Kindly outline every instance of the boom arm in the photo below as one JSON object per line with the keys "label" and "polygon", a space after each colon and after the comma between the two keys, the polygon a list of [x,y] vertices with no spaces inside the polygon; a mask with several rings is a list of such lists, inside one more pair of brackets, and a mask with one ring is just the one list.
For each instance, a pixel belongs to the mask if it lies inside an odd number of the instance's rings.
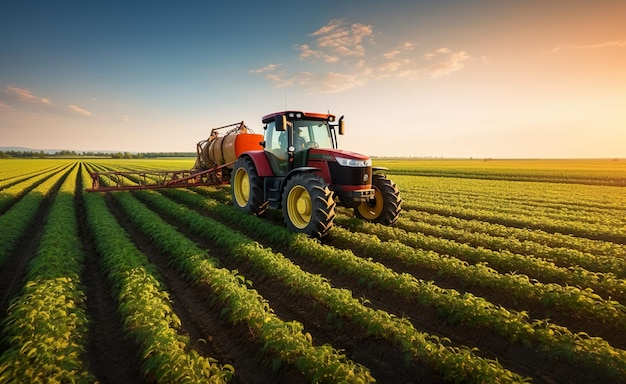
{"label": "boom arm", "polygon": [[[182,170],[178,171],[118,171],[96,172],[91,173],[92,181],[92,188],[85,190],[89,192],[130,190],[145,189],[172,188],[184,188],[198,186],[208,186],[224,184],[228,184],[229,180],[224,174],[223,169],[235,163],[231,162],[198,172]],[[114,182],[116,186],[100,186],[100,176],[109,176]],[[125,177],[134,177],[139,179],[138,185],[125,185],[124,182]]]}

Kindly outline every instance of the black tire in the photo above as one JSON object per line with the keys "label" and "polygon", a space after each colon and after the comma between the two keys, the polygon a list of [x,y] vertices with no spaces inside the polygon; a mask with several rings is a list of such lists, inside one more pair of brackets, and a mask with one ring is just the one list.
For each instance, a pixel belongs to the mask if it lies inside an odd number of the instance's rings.
{"label": "black tire", "polygon": [[378,174],[374,174],[372,180],[372,186],[376,192],[374,198],[368,201],[364,201],[354,209],[356,216],[367,221],[388,225],[394,224],[398,218],[401,210],[402,200],[397,185],[390,180],[384,175]]}
{"label": "black tire", "polygon": [[333,197],[333,193],[329,188],[328,184],[320,177],[311,173],[301,173],[295,175],[287,181],[282,197],[282,205],[283,215],[285,223],[290,230],[307,234],[312,237],[320,238],[326,235],[332,227],[335,214],[335,202]]}
{"label": "black tire", "polygon": [[263,186],[263,182],[262,178],[258,176],[254,163],[251,158],[244,156],[237,160],[231,174],[231,194],[233,205],[238,208],[248,213],[256,215],[261,215],[266,211],[268,204],[264,199]]}

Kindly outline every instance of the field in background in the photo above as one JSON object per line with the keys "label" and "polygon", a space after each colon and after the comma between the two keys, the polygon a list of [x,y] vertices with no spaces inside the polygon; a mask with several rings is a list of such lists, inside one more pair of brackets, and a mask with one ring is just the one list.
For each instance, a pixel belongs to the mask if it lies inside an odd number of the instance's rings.
{"label": "field in background", "polygon": [[504,180],[552,181],[557,182],[626,186],[626,159],[485,159],[374,159],[376,165],[387,167],[395,173],[419,175],[429,175],[495,179]]}
{"label": "field in background", "polygon": [[374,159],[374,166],[388,167],[388,176],[397,183],[403,197],[403,211],[396,226],[386,227],[357,221],[350,210],[340,208],[329,236],[320,241],[287,232],[277,211],[258,219],[231,208],[229,186],[185,190],[85,193],[93,170],[191,169],[194,159],[149,160],[75,159],[27,160],[0,160],[0,316],[3,340],[0,344],[0,382],[48,377],[70,380],[125,382],[199,380],[208,377],[235,382],[415,382],[625,382],[626,370],[626,160],[500,160]]}

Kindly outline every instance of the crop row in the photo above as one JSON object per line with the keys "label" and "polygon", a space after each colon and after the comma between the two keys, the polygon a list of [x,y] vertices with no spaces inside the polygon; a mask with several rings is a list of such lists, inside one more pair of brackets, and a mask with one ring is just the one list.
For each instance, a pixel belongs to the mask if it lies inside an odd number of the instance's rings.
{"label": "crop row", "polygon": [[49,161],[51,160],[26,160],[26,161],[19,159],[3,159],[0,163],[0,188],[4,188],[8,185],[27,179],[27,178],[51,171],[54,169],[59,169],[64,167],[68,164],[68,160]]}
{"label": "crop row", "polygon": [[[625,232],[619,229],[623,223],[620,214],[608,215],[599,215],[585,212],[580,209],[575,213],[570,215],[551,215],[543,209],[530,210],[528,206],[522,204],[515,206],[507,206],[501,203],[492,201],[481,201],[471,200],[464,203],[455,197],[447,200],[440,197],[424,196],[424,200],[409,199],[407,209],[422,209],[438,211],[442,209],[451,210],[461,213],[465,217],[475,217],[490,220],[504,220],[509,225],[515,224],[520,225],[526,224],[536,228],[550,228],[554,232],[568,233],[595,238],[603,235],[608,238],[612,236],[619,240],[625,238]],[[523,222],[519,219],[523,217]]]}
{"label": "crop row", "polygon": [[403,208],[407,210],[419,210],[444,215],[448,215],[466,219],[473,219],[515,227],[524,228],[540,229],[546,231],[567,234],[584,237],[591,239],[611,241],[623,244],[626,244],[626,229],[621,228],[624,226],[610,226],[599,223],[593,225],[571,221],[562,221],[554,220],[537,215],[529,216],[528,211],[520,210],[514,213],[506,212],[507,213],[495,212],[480,205],[469,208],[458,207],[448,204],[436,203],[429,200],[418,201],[417,199],[404,199]]}
{"label": "crop row", "polygon": [[[166,212],[180,221],[185,222],[188,229],[198,235],[229,249],[231,257],[240,258],[247,262],[253,263],[255,269],[261,269],[271,276],[277,277],[294,291],[311,296],[329,307],[332,315],[349,319],[364,329],[368,335],[381,336],[398,345],[409,359],[416,358],[426,361],[437,368],[446,372],[449,378],[483,381],[487,378],[501,377],[504,382],[508,378],[513,381],[521,381],[522,378],[511,372],[504,370],[497,362],[479,359],[468,349],[444,345],[439,338],[418,332],[413,327],[406,319],[400,319],[383,311],[375,311],[363,306],[362,301],[354,299],[349,290],[332,288],[325,279],[319,276],[305,273],[283,256],[264,249],[260,249],[246,237],[234,235],[231,230],[210,219],[201,217],[193,211],[182,210],[178,204],[167,202],[152,192],[139,192],[135,194],[151,204],[152,208]],[[168,194],[187,195],[182,191],[167,191]],[[229,244],[222,239],[232,238]],[[137,207],[127,212],[137,212]],[[287,234],[278,230],[278,234]],[[323,293],[330,290],[330,294]]]}
{"label": "crop row", "polygon": [[4,213],[0,217],[0,237],[2,240],[0,243],[0,267],[4,264],[6,259],[10,252],[12,252],[26,232],[33,221],[38,210],[47,195],[48,197],[56,186],[67,174],[67,172],[59,171],[51,175],[15,203]]}
{"label": "crop row", "polygon": [[19,296],[13,301],[3,326],[3,335],[10,346],[0,358],[0,382],[9,377],[16,382],[69,382],[91,381],[95,380],[88,372],[85,361],[85,349],[87,333],[87,317],[84,309],[86,297],[80,283],[80,277],[84,256],[78,240],[78,229],[74,204],[74,194],[79,166],[75,165],[61,186],[53,201],[35,257],[29,264],[26,276],[26,282]]}
{"label": "crop row", "polygon": [[[454,241],[427,235],[417,231],[406,231],[401,228],[412,229],[413,223],[401,219],[398,228],[376,225],[353,219],[343,217],[336,220],[341,225],[352,230],[375,236],[384,241],[394,240],[407,246],[389,247],[389,242],[379,246],[377,241],[362,241],[364,245],[372,244],[376,249],[366,249],[367,254],[374,254],[378,256],[403,259],[409,264],[435,271],[442,275],[452,276],[465,280],[475,285],[498,289],[506,289],[514,298],[536,300],[546,307],[558,308],[562,311],[582,312],[595,317],[597,312],[608,321],[619,321],[622,316],[626,318],[626,307],[615,303],[616,299],[626,302],[626,281],[615,277],[613,274],[593,272],[574,266],[567,268],[558,267],[553,263],[540,259],[510,252],[505,250],[495,251],[481,247],[475,247]],[[539,282],[538,278],[544,281],[558,281],[558,285]],[[575,287],[580,286],[593,289],[597,293]],[[597,294],[605,294],[611,301],[604,300]],[[566,288],[560,285],[573,285]]]}
{"label": "crop row", "polygon": [[175,228],[165,223],[154,213],[128,194],[121,193],[113,195],[129,216],[134,225],[170,256],[170,264],[178,269],[195,283],[210,285],[215,297],[227,306],[221,313],[226,313],[233,324],[244,323],[263,342],[263,349],[269,354],[278,356],[275,361],[295,366],[312,382],[348,382],[363,383],[374,382],[367,369],[346,359],[344,355],[329,345],[314,346],[311,334],[303,332],[303,325],[295,321],[285,322],[275,315],[268,302],[255,290],[247,287],[245,277],[227,269],[219,267],[216,259],[210,257],[207,252],[197,247],[193,242],[177,232]]}
{"label": "crop row", "polygon": [[[376,239],[368,238],[358,241],[365,247],[375,247],[375,249],[364,249],[366,255],[396,259],[401,259],[412,265],[430,269],[440,274],[453,276],[474,285],[507,290],[518,299],[529,299],[549,308],[556,308],[578,314],[583,313],[592,317],[598,316],[608,322],[625,321],[626,308],[615,300],[623,300],[626,294],[626,282],[610,273],[596,273],[577,267],[561,268],[547,261],[513,253],[502,250],[498,252],[432,236],[425,235],[411,228],[420,224],[400,218],[398,226],[409,231],[367,223],[361,220],[349,220],[344,217],[337,218],[336,222],[353,230],[376,236],[383,240],[397,240],[407,247],[388,242],[382,243]],[[532,278],[546,280],[556,280],[561,284],[546,284],[530,280],[526,274]],[[589,287],[611,299],[605,300],[589,289],[580,289],[575,286]],[[515,273],[513,274],[500,274],[490,267]],[[334,238],[341,238],[341,229],[336,229]],[[353,242],[349,242],[347,247],[355,246]],[[464,262],[478,263],[475,265],[468,265]],[[564,287],[560,285],[576,285]]]}
{"label": "crop row", "polygon": [[[396,228],[371,224],[355,219],[346,219],[344,215],[337,217],[336,222],[354,231],[362,232],[377,237],[364,237],[354,233],[349,235],[339,228],[333,231],[333,239],[344,240],[347,248],[361,250],[364,255],[393,260],[399,259],[408,264],[435,271],[439,274],[453,276],[469,284],[505,290],[516,298],[534,301],[542,306],[602,320],[607,323],[625,322],[626,308],[615,299],[624,299],[626,292],[626,282],[610,273],[599,273],[591,272],[579,267],[561,268],[547,261],[505,251],[496,252],[480,247],[475,248],[462,243],[426,235],[409,229],[420,224],[400,218],[398,226],[410,230],[406,231]],[[523,273],[542,280],[557,280],[566,287],[557,284],[547,284],[531,279]],[[589,289],[582,289],[569,285],[575,285],[592,288],[610,298],[605,300]],[[485,261],[493,268],[514,272],[514,274],[501,274],[483,264]],[[397,241],[380,243],[379,239]],[[478,263],[470,266],[465,262]],[[436,252],[421,251],[430,249]]]}
{"label": "crop row", "polygon": [[453,217],[417,211],[405,211],[401,217],[403,221],[399,226],[411,232],[419,232],[437,237],[451,239],[476,246],[480,246],[496,250],[503,249],[552,261],[557,264],[565,266],[578,265],[589,270],[601,272],[613,272],[618,275],[622,272],[622,277],[626,277],[626,246],[605,241],[593,240],[558,234],[552,234],[542,231],[508,227],[476,220],[466,220]]}
{"label": "crop row", "polygon": [[377,164],[381,164],[390,168],[390,174],[397,175],[402,175],[455,178],[460,179],[476,179],[523,182],[535,182],[595,185],[624,186],[626,181],[622,170],[623,166],[616,162],[611,164],[608,160],[549,160],[545,161],[529,160],[499,160],[487,162],[472,160],[404,160],[388,159],[378,161]]}
{"label": "crop row", "polygon": [[[214,382],[227,381],[233,374],[233,367],[219,365],[214,359],[201,356],[194,350],[190,349],[188,338],[178,333],[181,324],[171,307],[169,296],[152,265],[144,254],[137,250],[127,235],[110,212],[102,196],[97,194],[86,194],[84,198],[88,224],[95,241],[96,248],[101,255],[101,265],[109,280],[126,330],[140,347],[146,377],[162,382],[197,382],[203,380]],[[83,173],[82,178],[85,185],[90,181],[89,174]]]}
{"label": "crop row", "polygon": [[624,212],[625,198],[620,187],[607,187],[551,184],[533,183],[513,183],[505,181],[462,180],[433,178],[415,178],[409,179],[401,177],[396,183],[403,185],[403,194],[410,199],[413,195],[418,200],[436,201],[442,204],[451,204],[455,206],[472,207],[487,207],[505,212],[512,211],[526,210],[550,219],[564,221],[578,220],[602,222],[597,218],[604,217],[610,219],[616,212]]}
{"label": "crop row", "polygon": [[64,169],[67,169],[68,165],[53,169],[25,179],[17,182],[0,190],[0,213],[4,212],[23,195],[47,179],[53,176]]}
{"label": "crop row", "polygon": [[[527,275],[546,280],[556,280],[562,284],[578,285],[591,288],[612,298],[622,299],[626,293],[626,283],[612,274],[595,273],[578,267],[561,268],[549,262],[504,251],[497,252],[482,248],[476,248],[453,241],[425,235],[418,232],[407,232],[387,227],[370,225],[359,220],[349,221],[343,220],[344,224],[352,223],[351,227],[388,240],[396,239],[409,246],[400,249],[389,247],[387,243],[378,245],[373,253],[380,256],[399,257],[412,264],[469,281],[474,284],[491,288],[506,289],[518,299],[527,299],[534,300],[547,307],[569,310],[575,314],[583,313],[590,316],[599,315],[604,321],[623,322],[626,315],[626,308],[613,299],[605,300],[592,291],[579,289],[573,286],[562,287],[561,285],[536,282],[532,283]],[[481,263],[486,262],[494,268],[513,272],[516,274],[501,274]],[[423,252],[413,248],[430,249],[444,255],[454,256],[454,258],[442,257],[432,252]],[[463,261],[480,264],[466,266]],[[363,240],[363,244],[378,244]]]}
{"label": "crop row", "polygon": [[[362,328],[369,335],[382,338],[394,344],[412,359],[423,361],[435,368],[447,379],[480,382],[497,377],[503,382],[507,381],[516,382],[522,380],[520,376],[503,368],[495,361],[478,357],[468,347],[456,347],[446,344],[445,340],[416,330],[408,320],[396,317],[384,311],[373,309],[363,305],[361,301],[352,297],[351,291],[331,287],[328,281],[320,276],[305,272],[282,255],[261,247],[257,243],[210,218],[201,216],[193,210],[184,209],[178,204],[167,201],[151,192],[136,192],[140,198],[149,202],[153,208],[164,211],[178,221],[185,223],[186,227],[195,234],[213,242],[218,246],[229,250],[230,256],[249,262],[265,273],[281,280],[294,291],[323,303],[335,316],[345,319]],[[307,236],[297,235],[292,239],[296,242],[307,240]],[[168,193],[183,195],[189,193],[184,191],[168,191]],[[287,233],[278,231],[282,236]]]}
{"label": "crop row", "polygon": [[[366,368],[349,360],[339,351],[326,344],[318,347],[314,346],[310,333],[305,333],[302,324],[296,321],[285,322],[275,315],[268,302],[255,290],[247,287],[245,277],[227,269],[218,267],[218,261],[196,246],[193,242],[177,232],[175,228],[165,223],[156,215],[128,194],[113,194],[135,226],[167,253],[171,259],[170,263],[197,284],[209,284],[216,298],[227,307],[220,312],[226,314],[233,324],[244,323],[263,344],[263,350],[268,354],[277,356],[274,360],[275,368],[281,364],[293,365],[299,370],[312,382],[345,382],[366,383],[374,381]],[[221,240],[226,241],[230,237],[226,234]]]}
{"label": "crop row", "polygon": [[275,355],[281,363],[295,366],[312,382],[333,382],[340,381],[360,383],[373,382],[367,369],[346,359],[344,355],[334,349],[329,345],[314,346],[311,335],[304,332],[302,324],[296,321],[285,322],[275,315],[268,302],[254,290],[247,287],[245,277],[224,268],[219,268],[215,259],[206,256],[206,252],[196,246],[193,242],[177,232],[175,228],[161,221],[159,217],[128,194],[115,194],[116,199],[130,216],[132,222],[159,247],[166,251],[171,259],[170,263],[198,284],[209,284],[215,296],[227,306],[221,313],[228,313],[229,320],[234,324],[244,323],[263,344],[263,349],[271,355]]}
{"label": "crop row", "polygon": [[[406,193],[410,195],[422,196],[430,200],[432,194],[436,195],[441,203],[452,203],[459,206],[470,207],[479,202],[481,206],[486,206],[504,212],[525,209],[536,211],[549,218],[556,219],[589,222],[597,222],[596,218],[600,216],[611,216],[613,212],[625,210],[619,203],[624,200],[618,195],[621,188],[604,188],[596,187],[595,193],[607,192],[609,196],[614,195],[618,200],[599,201],[584,195],[580,196],[583,200],[578,200],[571,195],[561,196],[554,196],[550,194],[545,194],[546,186],[538,184],[543,187],[534,192],[522,191],[516,186],[517,194],[511,195],[513,186],[508,186],[502,182],[491,182],[487,185],[477,185],[475,189],[463,188],[461,183],[456,184],[456,189],[443,191],[436,187],[429,184],[413,186]],[[576,192],[579,187],[571,190]]]}
{"label": "crop row", "polygon": [[[207,209],[222,221],[237,225],[271,244],[280,244],[288,246],[291,251],[322,263],[327,267],[353,276],[358,279],[375,284],[405,297],[409,300],[416,300],[422,305],[433,308],[440,316],[453,323],[461,323],[489,329],[513,342],[519,341],[537,348],[547,355],[587,367],[609,377],[626,373],[626,352],[612,347],[604,340],[598,337],[590,337],[584,332],[574,334],[566,328],[541,320],[529,322],[527,313],[505,310],[469,293],[461,294],[453,290],[440,288],[432,283],[419,280],[407,274],[400,274],[366,258],[357,257],[349,250],[341,250],[322,245],[318,241],[296,237],[287,231],[258,218],[243,214],[226,205],[217,203],[196,194],[180,191],[167,191],[168,195],[176,193],[176,198],[187,205]],[[333,228],[333,238],[343,235],[349,236],[351,232],[338,228]],[[359,243],[351,243],[351,247],[357,248]]]}
{"label": "crop row", "polygon": [[439,196],[470,198],[478,202],[487,201],[498,201],[503,202],[505,206],[510,204],[517,205],[534,205],[570,207],[575,206],[583,208],[623,209],[624,198],[620,187],[595,186],[568,184],[540,183],[528,182],[522,183],[503,180],[493,180],[463,179],[428,177],[413,177],[399,176],[393,178],[397,183],[405,185],[403,191],[417,196],[435,194]]}
{"label": "crop row", "polygon": [[[607,360],[606,356],[611,355],[610,346],[607,354],[605,349],[606,345],[602,345],[607,343],[602,340],[597,338],[590,338],[591,342],[587,344],[588,349],[593,349],[593,344],[597,342],[600,347],[598,350],[599,351],[596,356],[601,360]],[[583,334],[577,334],[573,337],[577,342],[581,340],[585,340],[588,338]],[[614,365],[618,367],[620,366],[619,361],[624,357],[622,357],[618,354],[616,358],[618,362],[618,363]],[[509,231],[513,230],[518,232],[515,233],[522,231],[522,229],[514,228],[507,228],[505,229]],[[554,329],[555,334],[559,334],[560,328],[561,327],[556,327],[555,331]],[[493,224],[487,224],[491,227],[497,227],[502,228],[502,226],[500,226]],[[560,348],[557,346],[553,346],[552,348],[548,348],[548,350],[550,350],[555,351],[553,350]],[[580,361],[580,359],[576,358],[572,358],[574,359],[570,359],[570,361]],[[270,237],[262,237],[264,242],[270,240],[265,240]],[[569,236],[564,236],[563,240],[567,241],[568,237]],[[553,234],[548,234],[546,233],[546,236],[553,236]],[[569,352],[564,352],[563,355],[567,355],[568,353]],[[538,232],[542,231],[533,231],[533,234]],[[566,334],[570,331],[565,330],[564,334],[565,332]],[[466,220],[461,220],[461,221],[465,222],[469,222]],[[590,242],[589,241],[585,239],[581,239],[588,242]],[[610,255],[611,251],[606,252]],[[276,228],[274,225],[273,227],[274,231]],[[601,357],[604,353],[605,357]],[[408,212],[410,214],[414,212]],[[523,230],[527,232],[529,230]],[[513,338],[514,341],[517,338]],[[537,345],[535,341],[534,345]],[[569,353],[572,354],[571,353],[571,348]],[[220,195],[219,191],[217,194]],[[457,219],[455,220],[459,220],[461,219]],[[581,360],[585,360],[584,358]],[[603,366],[603,364],[599,365]],[[407,199],[408,200],[411,198]],[[538,323],[533,323],[536,324]],[[566,337],[567,339],[567,334]],[[584,356],[584,351],[583,354]]]}

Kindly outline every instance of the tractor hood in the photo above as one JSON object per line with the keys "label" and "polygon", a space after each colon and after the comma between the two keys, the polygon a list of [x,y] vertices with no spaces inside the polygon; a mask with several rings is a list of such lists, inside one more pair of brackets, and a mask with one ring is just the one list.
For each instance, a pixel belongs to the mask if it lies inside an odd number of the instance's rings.
{"label": "tractor hood", "polygon": [[314,159],[330,161],[335,161],[343,166],[356,167],[371,167],[372,162],[369,156],[350,151],[338,149],[333,149],[313,148],[309,150],[309,158]]}

